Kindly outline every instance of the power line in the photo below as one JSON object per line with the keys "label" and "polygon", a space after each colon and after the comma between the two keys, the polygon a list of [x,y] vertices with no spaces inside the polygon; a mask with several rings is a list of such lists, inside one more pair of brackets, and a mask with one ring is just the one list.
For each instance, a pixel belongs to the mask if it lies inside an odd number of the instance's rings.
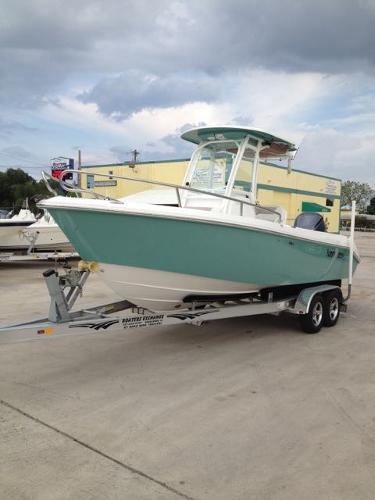
{"label": "power line", "polygon": [[39,167],[32,167],[28,165],[0,165],[0,168],[26,168],[30,169],[37,168],[49,168],[49,165],[42,165]]}
{"label": "power line", "polygon": [[0,157],[2,156],[6,156],[12,158],[12,161],[31,161],[36,162],[34,161],[39,161],[39,159],[34,158],[26,158],[10,152],[4,151],[0,151]]}

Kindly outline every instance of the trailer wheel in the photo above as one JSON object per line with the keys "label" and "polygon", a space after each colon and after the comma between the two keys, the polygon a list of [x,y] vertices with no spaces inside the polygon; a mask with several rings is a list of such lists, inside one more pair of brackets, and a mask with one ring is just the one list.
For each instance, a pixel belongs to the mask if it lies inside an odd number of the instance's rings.
{"label": "trailer wheel", "polygon": [[318,333],[321,329],[323,325],[324,309],[324,301],[322,295],[315,295],[312,300],[308,312],[305,314],[300,316],[300,322],[302,330],[306,333],[313,334]]}
{"label": "trailer wheel", "polygon": [[340,308],[342,301],[342,295],[341,291],[337,289],[326,293],[324,297],[324,302],[323,323],[325,327],[331,327],[335,326],[339,318],[340,314]]}

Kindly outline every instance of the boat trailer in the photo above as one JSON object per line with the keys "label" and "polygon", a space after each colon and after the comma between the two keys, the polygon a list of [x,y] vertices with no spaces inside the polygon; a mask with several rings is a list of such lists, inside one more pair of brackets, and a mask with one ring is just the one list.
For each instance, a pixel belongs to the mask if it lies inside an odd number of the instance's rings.
{"label": "boat trailer", "polygon": [[24,233],[22,237],[29,242],[29,247],[18,251],[9,251],[0,252],[0,263],[16,263],[42,261],[52,261],[56,262],[66,261],[70,259],[79,259],[79,254],[75,251],[59,251],[55,250],[47,251],[43,251],[37,250],[37,245],[38,231],[34,234]]}
{"label": "boat trailer", "polygon": [[0,252],[0,263],[12,263],[35,262],[39,261],[44,262],[50,261],[59,262],[64,261],[72,259],[79,259],[79,254],[76,252],[62,252],[52,251],[48,252],[44,251],[43,252],[35,251],[34,252],[28,253],[4,252]]}
{"label": "boat trailer", "polygon": [[[316,333],[324,326],[335,326],[341,310],[346,310],[340,287],[333,284],[323,284],[304,288],[297,294],[287,297],[274,299],[274,293],[271,289],[265,293],[242,295],[237,298],[232,295],[227,297],[221,296],[219,300],[213,297],[189,296],[189,308],[165,312],[155,312],[137,306],[126,300],[119,301],[99,306],[72,311],[77,299],[82,295],[84,286],[91,272],[95,271],[94,263],[86,263],[81,261],[78,270],[66,266],[61,274],[55,269],[48,269],[42,273],[50,296],[50,304],[48,317],[26,322],[0,327],[0,342],[4,341],[8,343],[13,337],[19,339],[29,338],[37,338],[43,336],[54,336],[72,334],[78,331],[102,332],[159,326],[187,324],[199,326],[209,321],[264,314],[277,314],[283,311],[300,316],[302,328],[306,333]],[[6,336],[6,333],[18,331],[20,335],[11,334]]]}

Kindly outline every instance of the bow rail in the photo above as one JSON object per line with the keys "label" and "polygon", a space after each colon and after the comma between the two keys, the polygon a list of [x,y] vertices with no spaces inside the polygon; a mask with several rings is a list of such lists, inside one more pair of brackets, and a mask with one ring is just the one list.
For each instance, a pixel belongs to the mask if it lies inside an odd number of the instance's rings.
{"label": "bow rail", "polygon": [[244,205],[262,209],[276,216],[281,224],[281,214],[278,212],[262,205],[230,196],[224,195],[187,186],[183,186],[165,182],[140,178],[134,178],[126,176],[122,176],[113,174],[90,172],[85,172],[81,170],[67,169],[62,172],[58,180],[54,178],[48,172],[42,172],[42,177],[47,186],[48,190],[53,193],[57,194],[50,184],[50,180],[57,181],[62,189],[68,192],[89,194],[92,198],[109,200],[115,203],[124,203],[119,200],[97,192],[92,189],[87,189],[75,186],[67,182],[64,178],[67,174],[77,174],[77,176],[86,175],[92,175],[111,179],[116,179],[142,183],[175,189],[179,208],[182,208],[181,194],[179,190],[210,196],[240,204],[240,215],[243,216],[243,209]]}

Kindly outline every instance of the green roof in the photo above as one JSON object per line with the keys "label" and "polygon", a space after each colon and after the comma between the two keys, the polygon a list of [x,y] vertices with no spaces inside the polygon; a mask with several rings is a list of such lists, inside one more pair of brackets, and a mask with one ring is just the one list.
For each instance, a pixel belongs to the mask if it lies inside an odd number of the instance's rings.
{"label": "green roof", "polygon": [[[156,160],[142,161],[137,161],[135,164],[138,165],[147,165],[152,164],[169,163],[182,162],[186,162],[190,161],[190,158],[181,158],[179,159]],[[134,163],[135,162],[129,161],[125,161],[120,163],[104,164],[98,164],[81,166],[82,169],[89,168],[95,168],[116,167],[134,165]]]}
{"label": "green roof", "polygon": [[[138,162],[136,162],[136,165],[147,165],[167,163],[189,162],[191,158],[179,158],[177,159],[157,160]],[[122,163],[102,164],[86,165],[81,167],[82,169],[95,168],[100,168],[117,167],[133,165],[135,163],[128,161]],[[341,182],[341,179],[330,176],[325,175],[307,171],[301,169],[293,168],[292,170],[295,172],[303,173],[314,176],[324,178],[335,180]],[[287,166],[279,165],[269,161],[261,161],[259,165],[266,165],[285,170],[287,169]]]}
{"label": "green roof", "polygon": [[[291,171],[302,173],[322,178],[325,178],[338,181],[341,183],[342,179],[334,177],[307,171],[306,170],[298,169],[293,166]],[[279,165],[274,163],[267,160],[268,161],[260,162],[260,165],[268,165],[277,168],[286,170],[288,167],[283,165]]]}

